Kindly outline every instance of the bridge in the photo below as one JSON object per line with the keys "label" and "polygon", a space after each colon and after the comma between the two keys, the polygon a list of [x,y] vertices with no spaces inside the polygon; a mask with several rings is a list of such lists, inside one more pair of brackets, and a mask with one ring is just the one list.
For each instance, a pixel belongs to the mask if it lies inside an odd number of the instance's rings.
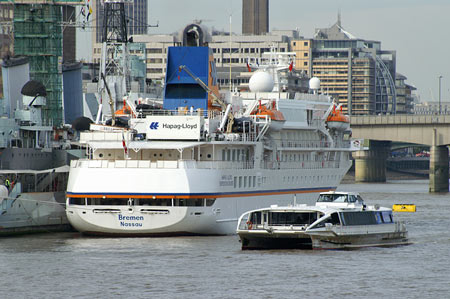
{"label": "bridge", "polygon": [[421,144],[430,146],[430,171],[429,176],[430,180],[429,187],[430,192],[449,192],[449,156],[448,145],[450,145],[450,115],[379,115],[377,116],[351,116],[352,137],[358,139],[369,139],[369,150],[361,150],[354,153],[355,163],[355,180],[362,182],[378,182],[386,180],[386,162],[389,152],[389,146],[391,141]]}

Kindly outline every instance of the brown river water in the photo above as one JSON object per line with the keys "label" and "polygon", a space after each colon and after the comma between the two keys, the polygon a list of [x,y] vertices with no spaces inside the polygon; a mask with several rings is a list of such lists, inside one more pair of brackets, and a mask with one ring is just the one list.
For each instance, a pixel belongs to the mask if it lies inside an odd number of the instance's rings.
{"label": "brown river water", "polygon": [[389,248],[370,248],[347,251],[311,251],[301,250],[241,251],[237,235],[218,237],[126,238],[93,238],[74,233],[45,234],[4,238],[0,238],[0,298],[425,298],[450,298],[450,194],[428,194],[428,180],[410,180],[406,181],[390,181],[384,184],[342,184],[338,190],[360,192],[366,203],[387,206],[397,203],[412,203],[417,205],[417,213],[395,213],[396,220],[405,220],[412,245]]}

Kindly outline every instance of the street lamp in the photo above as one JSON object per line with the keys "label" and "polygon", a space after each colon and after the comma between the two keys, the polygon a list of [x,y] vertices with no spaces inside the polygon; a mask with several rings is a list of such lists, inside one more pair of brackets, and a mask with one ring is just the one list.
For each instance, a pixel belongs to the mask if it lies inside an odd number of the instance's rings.
{"label": "street lamp", "polygon": [[441,80],[443,76],[441,75],[437,78],[439,78],[439,114],[441,114]]}

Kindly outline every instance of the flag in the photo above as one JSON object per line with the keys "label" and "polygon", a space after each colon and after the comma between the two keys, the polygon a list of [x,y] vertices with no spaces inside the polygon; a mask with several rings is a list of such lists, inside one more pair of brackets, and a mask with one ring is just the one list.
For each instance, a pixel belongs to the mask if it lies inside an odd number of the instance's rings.
{"label": "flag", "polygon": [[291,72],[293,69],[293,62],[292,60],[289,66],[289,71]]}
{"label": "flag", "polygon": [[124,133],[122,130],[122,143],[124,150],[125,155],[128,155],[128,151],[125,140]]}
{"label": "flag", "polygon": [[247,61],[247,66],[248,72],[251,72],[251,68],[249,64],[248,63]]}

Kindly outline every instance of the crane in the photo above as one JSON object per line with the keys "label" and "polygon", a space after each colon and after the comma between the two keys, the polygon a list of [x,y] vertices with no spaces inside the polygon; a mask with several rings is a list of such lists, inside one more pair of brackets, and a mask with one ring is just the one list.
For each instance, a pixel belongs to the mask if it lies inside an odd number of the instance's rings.
{"label": "crane", "polygon": [[234,122],[234,116],[231,111],[231,104],[228,104],[228,107],[201,79],[193,74],[186,65],[180,65],[179,68],[179,73],[183,70],[199,84],[208,94],[209,95],[210,93],[213,99],[213,102],[221,106],[222,110],[227,114],[228,122],[227,126],[226,133],[231,133],[232,129],[232,126]]}

